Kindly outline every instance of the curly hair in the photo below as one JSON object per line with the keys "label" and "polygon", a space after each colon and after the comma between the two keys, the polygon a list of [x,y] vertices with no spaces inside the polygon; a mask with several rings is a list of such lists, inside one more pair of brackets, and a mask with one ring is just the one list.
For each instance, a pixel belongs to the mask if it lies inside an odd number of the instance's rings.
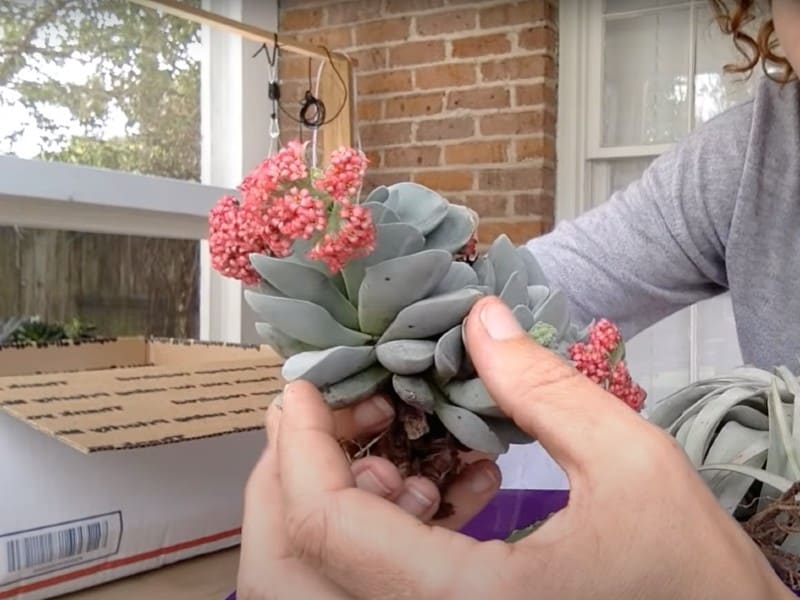
{"label": "curly hair", "polygon": [[[775,53],[778,43],[775,34],[773,19],[769,16],[769,11],[758,5],[765,4],[756,0],[709,0],[716,21],[723,33],[730,35],[736,48],[744,58],[744,63],[725,65],[725,71],[750,75],[759,63],[766,76],[780,83],[786,83],[797,77],[787,59]],[[746,32],[747,27],[760,20],[761,24],[754,36]],[[777,73],[769,68],[777,66]]]}

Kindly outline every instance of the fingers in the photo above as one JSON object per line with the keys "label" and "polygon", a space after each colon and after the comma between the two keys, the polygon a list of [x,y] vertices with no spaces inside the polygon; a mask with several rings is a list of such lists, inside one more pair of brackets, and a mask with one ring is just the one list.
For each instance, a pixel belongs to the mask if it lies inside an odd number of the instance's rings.
{"label": "fingers", "polygon": [[394,417],[394,410],[388,399],[382,395],[376,395],[351,407],[334,411],[335,427],[337,438],[347,440],[358,439],[372,433],[377,433],[388,427]]}
{"label": "fingers", "polygon": [[538,345],[522,330],[510,310],[498,298],[487,298],[476,304],[469,316],[466,326],[466,341],[471,358],[480,376],[493,398],[504,412],[513,418],[518,425],[537,438],[552,456],[568,473],[589,459],[595,451],[590,442],[593,434],[602,433],[604,425],[631,418],[634,413],[585,377],[581,375],[566,362],[552,352]]}
{"label": "fingers", "polygon": [[355,479],[335,437],[333,417],[315,388],[303,381],[289,384],[285,392],[278,441],[283,505],[286,511],[286,531],[294,553],[320,570],[355,598],[393,598],[399,589],[406,597],[441,597],[452,577],[452,558],[470,550],[477,542],[444,529],[429,527],[397,506],[353,487]]}
{"label": "fingers", "polygon": [[434,522],[437,526],[459,531],[464,526],[484,508],[495,495],[500,488],[501,476],[498,466],[491,460],[480,460],[467,466],[451,484],[446,491],[443,501],[453,506],[456,510],[452,515]]}

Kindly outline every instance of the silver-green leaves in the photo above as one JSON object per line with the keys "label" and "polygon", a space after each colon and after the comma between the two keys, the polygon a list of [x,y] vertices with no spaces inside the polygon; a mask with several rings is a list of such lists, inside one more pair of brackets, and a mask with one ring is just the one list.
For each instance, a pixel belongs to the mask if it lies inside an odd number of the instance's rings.
{"label": "silver-green leaves", "polygon": [[487,295],[497,295],[507,304],[525,330],[545,327],[556,350],[579,335],[577,326],[569,321],[566,297],[550,287],[535,257],[525,248],[516,248],[507,236],[500,236],[487,252],[472,262],[462,262],[463,251],[476,233],[477,214],[465,207],[450,203],[438,193],[416,183],[407,182],[375,188],[363,203],[372,216],[376,237],[374,251],[348,263],[342,271],[332,276],[321,262],[309,260],[305,254],[314,240],[295,242],[292,255],[283,259],[253,254],[250,261],[262,280],[256,289],[246,291],[245,299],[259,317],[257,332],[286,359],[282,372],[285,380],[305,379],[319,388],[326,402],[335,409],[352,405],[379,391],[390,392],[415,410],[404,413],[413,420],[415,437],[429,431],[427,419],[438,419],[464,446],[493,454],[504,453],[511,444],[532,442],[498,407],[478,376],[465,348],[463,321],[477,301]]}

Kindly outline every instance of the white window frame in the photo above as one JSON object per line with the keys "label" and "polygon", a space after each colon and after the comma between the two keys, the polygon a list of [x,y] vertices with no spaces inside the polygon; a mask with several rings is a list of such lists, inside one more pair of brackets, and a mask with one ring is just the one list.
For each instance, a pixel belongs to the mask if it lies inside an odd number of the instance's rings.
{"label": "white window frame", "polygon": [[[559,2],[559,54],[557,150],[558,162],[556,181],[555,223],[576,218],[589,207],[591,200],[590,161],[620,158],[654,158],[672,148],[674,144],[657,144],[605,147],[601,144],[602,134],[602,106],[604,63],[604,0],[573,0]],[[624,18],[650,14],[658,10],[690,8],[689,48],[689,73],[694,73],[696,64],[696,13],[699,2],[695,0],[657,8],[644,8],[616,14],[611,18]],[[696,305],[689,308],[689,324],[690,354],[688,358],[690,382],[697,380],[699,375],[698,340],[698,310]],[[694,128],[694,77],[688,77],[688,106],[689,131]]]}
{"label": "white window frame", "polygon": [[[268,150],[268,113],[266,106],[267,74],[262,62],[250,58],[258,45],[239,36],[204,26],[202,30],[203,57],[201,71],[202,184],[68,164],[0,156],[0,224],[26,227],[199,240],[201,244],[200,303],[200,338],[228,342],[256,341],[252,315],[243,304],[241,283],[217,275],[211,268],[206,244],[208,211],[220,196],[231,193],[244,172],[261,160]],[[272,31],[278,30],[278,0],[204,0],[203,7],[227,17]]]}

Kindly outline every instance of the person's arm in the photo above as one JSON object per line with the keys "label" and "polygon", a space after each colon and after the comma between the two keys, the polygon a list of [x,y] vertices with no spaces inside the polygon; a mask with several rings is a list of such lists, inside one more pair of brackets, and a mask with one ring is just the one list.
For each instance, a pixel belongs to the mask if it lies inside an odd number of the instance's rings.
{"label": "person's arm", "polygon": [[639,180],[612,195],[609,201],[572,221],[561,223],[550,233],[530,241],[525,245],[534,254],[552,283],[563,290],[570,300],[575,318],[585,322],[602,315],[619,324],[625,337],[629,337],[682,308],[727,290],[725,248],[739,188],[739,181],[746,156],[752,106],[745,104],[702,126],[672,150],[654,161]]}

